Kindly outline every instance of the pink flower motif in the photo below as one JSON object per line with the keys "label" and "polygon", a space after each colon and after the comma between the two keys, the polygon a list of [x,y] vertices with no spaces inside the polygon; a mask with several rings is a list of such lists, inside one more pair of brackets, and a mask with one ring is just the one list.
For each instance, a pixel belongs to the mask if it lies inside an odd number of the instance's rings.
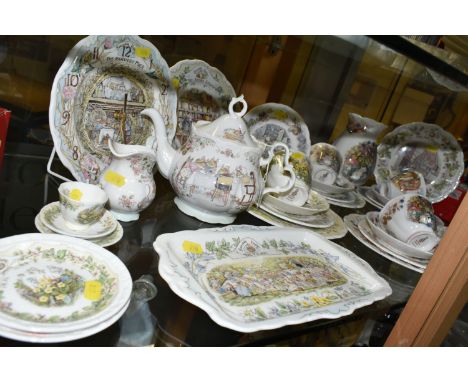
{"label": "pink flower motif", "polygon": [[71,86],[65,86],[63,89],[63,95],[66,100],[69,100],[74,98],[76,92],[76,88]]}

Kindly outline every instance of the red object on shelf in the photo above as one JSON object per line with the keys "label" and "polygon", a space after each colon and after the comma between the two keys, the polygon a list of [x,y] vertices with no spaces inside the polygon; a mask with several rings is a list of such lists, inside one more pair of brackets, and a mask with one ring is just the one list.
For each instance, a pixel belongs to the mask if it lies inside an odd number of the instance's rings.
{"label": "red object on shelf", "polygon": [[7,132],[9,124],[11,113],[10,111],[3,108],[0,108],[0,168],[1,170],[2,166],[6,141]]}
{"label": "red object on shelf", "polygon": [[436,215],[444,221],[444,223],[449,224],[453,218],[465,195],[468,189],[468,185],[464,183],[460,183],[454,191],[450,193],[448,197],[440,202],[433,204],[434,211]]}

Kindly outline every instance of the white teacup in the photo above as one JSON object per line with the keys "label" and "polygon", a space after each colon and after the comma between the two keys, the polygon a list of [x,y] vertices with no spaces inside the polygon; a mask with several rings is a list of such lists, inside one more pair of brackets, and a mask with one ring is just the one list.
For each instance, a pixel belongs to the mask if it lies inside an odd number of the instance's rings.
{"label": "white teacup", "polygon": [[383,196],[389,199],[394,198],[400,195],[412,193],[413,194],[418,194],[422,196],[426,196],[426,187],[425,183],[424,178],[419,172],[411,170],[406,170],[397,174],[387,181],[379,185],[379,193]]}
{"label": "white teacup", "polygon": [[334,184],[340,169],[341,161],[341,157],[337,149],[332,145],[325,143],[319,143],[312,145],[310,153],[311,174],[312,180],[325,184],[331,185]]}
{"label": "white teacup", "polygon": [[382,228],[390,234],[401,241],[416,248],[426,251],[430,251],[437,245],[440,240],[435,231],[435,227],[436,221],[432,205],[427,199],[419,195],[413,194],[400,195],[388,201],[379,214],[379,222]]}
{"label": "white teacup", "polygon": [[65,182],[58,187],[61,212],[66,224],[76,229],[84,229],[88,226],[98,222],[105,212],[105,205],[108,199],[106,193],[98,186],[80,182]]}
{"label": "white teacup", "polygon": [[[294,185],[290,191],[276,194],[278,198],[290,204],[297,206],[303,206],[307,201],[309,197],[310,185],[310,179],[309,164],[303,152],[294,152],[289,157],[288,162],[295,174],[295,180]],[[280,186],[287,183],[289,176],[286,176],[287,170],[284,165],[286,153],[283,150],[274,154],[267,177],[267,183],[268,185],[272,184],[276,186]]]}

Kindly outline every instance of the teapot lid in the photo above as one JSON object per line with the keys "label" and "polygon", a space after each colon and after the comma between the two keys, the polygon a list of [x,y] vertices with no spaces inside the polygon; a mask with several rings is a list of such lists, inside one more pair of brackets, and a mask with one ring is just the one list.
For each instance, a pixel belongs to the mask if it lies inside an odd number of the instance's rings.
{"label": "teapot lid", "polygon": [[[247,110],[247,104],[242,94],[240,97],[233,97],[229,105],[229,114],[223,115],[212,122],[200,121],[195,124],[196,131],[215,137],[253,147],[257,147],[257,144],[252,139],[245,123],[242,118],[245,114]],[[243,105],[241,112],[234,112],[234,105],[240,101]]]}

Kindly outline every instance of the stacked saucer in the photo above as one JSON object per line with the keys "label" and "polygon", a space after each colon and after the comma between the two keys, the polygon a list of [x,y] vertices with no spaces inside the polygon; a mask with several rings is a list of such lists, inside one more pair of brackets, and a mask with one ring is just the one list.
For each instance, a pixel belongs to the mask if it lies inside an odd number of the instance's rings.
{"label": "stacked saucer", "polygon": [[[423,242],[428,242],[429,240],[424,232],[419,237],[416,241],[405,241],[398,237],[396,237],[387,230],[385,226],[379,218],[379,212],[369,212],[365,215],[352,214],[345,216],[344,221],[350,232],[362,243],[377,253],[396,263],[420,273],[424,271],[434,252],[434,247],[427,249],[422,246]],[[435,222],[434,237],[438,242],[445,232],[444,224],[439,218],[435,217]],[[410,228],[406,227],[407,231]]]}
{"label": "stacked saucer", "polygon": [[40,343],[65,342],[89,336],[105,329],[118,320],[126,310],[130,302],[132,283],[131,277],[125,265],[113,254],[100,246],[81,239],[55,234],[24,234],[0,239],[0,335],[15,340]]}
{"label": "stacked saucer", "polygon": [[54,233],[88,240],[103,247],[109,246],[116,243],[122,238],[123,232],[122,227],[111,213],[104,208],[107,198],[104,192],[98,186],[77,182],[66,182],[59,186],[60,202],[51,203],[43,207],[35,219],[35,225],[39,232],[44,233]]}
{"label": "stacked saucer", "polygon": [[326,199],[326,201],[330,204],[342,207],[355,209],[364,207],[366,201],[363,196],[356,192],[352,186],[348,185],[328,184],[322,183],[316,180],[312,180],[311,184],[311,188],[317,192]]}
{"label": "stacked saucer", "polygon": [[329,239],[334,239],[343,237],[347,232],[342,220],[337,214],[330,209],[327,201],[316,192],[311,190],[307,201],[303,206],[298,206],[288,202],[288,200],[275,194],[268,194],[264,196],[260,203],[256,206],[251,206],[247,211],[252,215],[272,225],[283,227],[290,227],[307,228],[316,232]]}

